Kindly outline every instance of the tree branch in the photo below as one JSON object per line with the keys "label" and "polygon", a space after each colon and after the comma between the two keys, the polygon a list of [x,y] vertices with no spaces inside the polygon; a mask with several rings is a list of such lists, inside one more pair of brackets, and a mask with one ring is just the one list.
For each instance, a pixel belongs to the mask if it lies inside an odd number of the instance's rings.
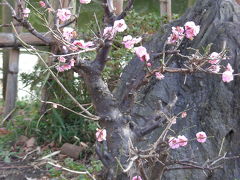
{"label": "tree branch", "polygon": [[12,15],[13,18],[18,22],[32,34],[38,38],[46,43],[46,45],[48,45],[52,42],[51,38],[50,38],[46,36],[42,35],[42,33],[38,32],[32,25],[28,20],[21,17],[18,17],[16,12],[12,6],[5,0],[4,1],[5,5],[8,6],[11,11]]}

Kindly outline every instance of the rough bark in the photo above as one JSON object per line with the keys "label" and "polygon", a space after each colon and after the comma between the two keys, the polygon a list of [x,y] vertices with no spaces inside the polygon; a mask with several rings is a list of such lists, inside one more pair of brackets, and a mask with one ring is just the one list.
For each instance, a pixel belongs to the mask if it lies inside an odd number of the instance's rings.
{"label": "rough bark", "polygon": [[[239,85],[239,77],[235,77],[234,81],[228,84],[222,82],[220,76],[210,75],[202,73],[188,75],[182,74],[166,74],[165,80],[159,81],[152,79],[148,85],[135,92],[137,104],[134,105],[130,112],[136,124],[140,127],[144,127],[147,123],[145,119],[153,114],[156,101],[160,100],[164,103],[168,103],[173,92],[177,94],[178,100],[175,108],[175,112],[182,112],[186,107],[190,107],[187,119],[179,121],[174,127],[175,134],[182,133],[191,139],[195,137],[196,132],[204,131],[211,137],[206,144],[200,144],[192,142],[188,147],[172,152],[173,156],[178,159],[193,158],[197,161],[202,162],[217,156],[223,139],[226,138],[223,144],[222,153],[226,151],[228,156],[235,156],[240,154],[240,143],[238,139],[240,127],[239,115],[239,104],[240,100]],[[186,21],[193,21],[201,26],[200,34],[192,41],[185,39],[180,48],[181,52],[185,54],[193,53],[185,48],[190,47],[201,49],[210,43],[214,43],[210,51],[220,52],[226,43],[228,51],[229,61],[234,67],[234,72],[238,74],[239,70],[240,37],[239,35],[240,5],[234,0],[199,0],[185,15],[178,20],[164,27],[163,32],[156,34],[150,42],[146,44],[149,52],[157,53],[162,51],[164,43],[169,35],[171,26],[183,26]],[[145,74],[144,68],[144,64],[137,58],[131,61],[122,74],[118,87],[115,91],[115,96],[120,102],[120,107],[125,107],[132,102],[132,94],[139,85]],[[164,175],[164,179],[178,180],[189,179],[199,180],[208,179],[231,179],[240,178],[240,159],[233,159],[225,162],[223,169],[217,170],[212,174],[207,173],[207,177],[202,171],[196,170],[184,170],[166,171]],[[158,130],[151,134],[145,142],[134,142],[139,145],[146,144],[155,140],[160,131]],[[170,65],[173,67],[183,67],[183,60],[174,56],[174,62]],[[159,59],[153,59],[154,66],[157,66]],[[184,128],[192,127],[183,132],[179,132]],[[186,83],[184,83],[186,77]]]}

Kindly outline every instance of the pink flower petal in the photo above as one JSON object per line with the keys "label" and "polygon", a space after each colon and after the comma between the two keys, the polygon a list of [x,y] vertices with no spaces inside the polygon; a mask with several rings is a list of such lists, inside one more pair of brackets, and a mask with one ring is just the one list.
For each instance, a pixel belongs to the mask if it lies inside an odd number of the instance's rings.
{"label": "pink flower petal", "polygon": [[83,4],[88,4],[92,1],[90,0],[80,0],[80,3]]}
{"label": "pink flower petal", "polygon": [[172,137],[171,137],[168,142],[171,149],[176,149],[180,147],[178,138]]}
{"label": "pink flower petal", "polygon": [[178,137],[179,145],[182,146],[186,146],[188,142],[188,139],[183,135],[181,136],[180,134]]}
{"label": "pink flower petal", "polygon": [[97,130],[96,134],[96,138],[98,142],[102,142],[102,141],[106,140],[106,135],[107,137],[106,130],[104,129],[98,129],[97,127],[96,131]]}
{"label": "pink flower petal", "polygon": [[201,143],[202,143],[206,142],[207,138],[207,136],[205,132],[201,131],[202,132],[198,132],[196,135],[197,141]]}
{"label": "pink flower petal", "polygon": [[131,179],[134,180],[142,180],[141,176],[135,176]]}
{"label": "pink flower petal", "polygon": [[127,26],[124,19],[119,19],[121,20],[117,20],[114,22],[113,29],[118,32],[122,32],[126,30],[127,28]]}

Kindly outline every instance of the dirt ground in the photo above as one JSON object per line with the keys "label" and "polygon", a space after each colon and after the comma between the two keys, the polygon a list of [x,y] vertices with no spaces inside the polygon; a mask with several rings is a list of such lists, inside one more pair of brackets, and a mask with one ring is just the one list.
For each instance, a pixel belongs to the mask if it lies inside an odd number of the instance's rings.
{"label": "dirt ground", "polygon": [[47,180],[50,178],[47,178],[46,173],[44,170],[40,169],[35,167],[29,163],[25,162],[16,162],[6,163],[2,161],[0,161],[0,180]]}

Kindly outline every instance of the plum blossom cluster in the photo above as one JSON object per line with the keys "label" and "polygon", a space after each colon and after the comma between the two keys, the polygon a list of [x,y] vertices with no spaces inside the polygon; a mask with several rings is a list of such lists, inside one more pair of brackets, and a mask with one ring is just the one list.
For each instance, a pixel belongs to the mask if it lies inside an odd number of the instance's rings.
{"label": "plum blossom cluster", "polygon": [[76,38],[77,34],[75,30],[73,28],[69,27],[64,27],[62,31],[62,35],[65,40],[71,43],[71,45],[69,45],[70,49],[74,51],[76,51],[80,49],[86,49],[90,48],[94,46],[94,43],[91,41],[86,42],[83,40],[73,40]]}
{"label": "plum blossom cluster", "polygon": [[208,62],[212,65],[208,68],[209,70],[210,71],[214,73],[218,73],[221,69],[220,65],[219,64],[223,58],[222,58],[221,54],[216,52],[212,52],[209,57],[209,58]]}
{"label": "plum blossom cluster", "polygon": [[[64,27],[62,31],[62,36],[64,40],[68,42],[69,43],[65,46],[64,47],[73,51],[85,50],[93,47],[94,45],[95,44],[91,41],[85,42],[84,40],[80,40],[76,39],[77,35],[76,31],[73,28],[69,27]],[[114,34],[117,32],[123,32],[127,27],[127,26],[124,20],[122,19],[114,22],[114,26],[112,27],[108,27],[104,29],[104,36],[108,38],[109,38],[109,32],[112,37],[109,39],[113,38]],[[71,18],[71,13],[69,10],[65,9],[58,9],[57,16],[61,21],[65,21]],[[62,72],[70,69],[75,65],[73,64],[76,63],[71,61],[70,63],[59,66],[56,67],[59,72]],[[86,4],[90,2],[91,1],[80,1],[80,3]],[[62,61],[60,60],[60,62],[64,62]]]}
{"label": "plum blossom cluster", "polygon": [[[180,147],[186,146],[188,143],[188,137],[187,139],[184,135],[180,135],[176,138],[177,137],[170,137],[168,143],[170,148],[172,149],[176,149]],[[198,132],[196,135],[196,140],[201,143],[202,143],[206,142],[207,138],[207,136],[205,132]]]}
{"label": "plum blossom cluster", "polygon": [[178,41],[183,39],[184,37],[184,28],[182,27],[176,26],[178,27],[172,27],[172,34],[171,34],[169,38],[168,36],[168,44],[174,44],[178,42]]}
{"label": "plum blossom cluster", "polygon": [[140,60],[144,62],[148,62],[150,59],[150,55],[148,53],[146,48],[142,46],[138,46],[140,47],[135,47],[134,50],[136,54],[139,58]]}
{"label": "plum blossom cluster", "polygon": [[70,10],[66,9],[58,9],[57,12],[57,17],[63,22],[64,22],[70,19],[72,15]]}
{"label": "plum blossom cluster", "polygon": [[67,59],[65,57],[61,56],[59,58],[58,56],[59,65],[56,66],[57,71],[59,72],[63,72],[71,69],[75,64],[75,60],[73,59],[72,59],[67,62]]}
{"label": "plum blossom cluster", "polygon": [[[221,54],[216,52],[212,52],[209,57],[209,58],[208,62],[212,65],[207,69],[213,73],[219,73],[221,69],[220,62],[225,59]],[[223,73],[222,74],[222,81],[225,82],[229,83],[230,82],[234,79],[233,71],[234,73],[234,71],[231,65],[228,63]]]}
{"label": "plum blossom cluster", "polygon": [[127,28],[127,26],[124,19],[119,19],[121,20],[116,20],[113,25],[114,26],[109,26],[104,28],[103,34],[103,38],[111,40],[113,39],[117,32],[122,32],[126,30]]}
{"label": "plum blossom cluster", "polygon": [[168,39],[167,43],[170,44],[175,44],[179,42],[185,37],[191,40],[193,40],[196,35],[197,37],[197,35],[200,31],[200,26],[195,24],[193,21],[190,21],[185,23],[184,27],[176,26],[178,27],[172,27],[172,33],[168,38]]}
{"label": "plum blossom cluster", "polygon": [[[57,15],[58,19],[59,19],[63,22],[64,22],[70,19],[72,15],[70,10],[68,9],[62,8],[64,9],[58,9],[57,11]],[[91,0],[80,0],[78,1],[82,4],[87,4],[91,2]],[[42,7],[46,7],[46,6],[45,2],[41,1],[39,1],[40,6]]]}
{"label": "plum blossom cluster", "polygon": [[76,51],[77,50],[82,49],[86,49],[90,48],[94,46],[94,43],[91,41],[86,42],[83,40],[76,40],[71,44],[75,45],[72,47],[72,50]]}
{"label": "plum blossom cluster", "polygon": [[[136,54],[140,59],[141,61],[146,62],[146,65],[150,67],[152,63],[148,62],[150,60],[150,56],[145,47],[141,46],[135,47],[134,49],[134,45],[139,43],[142,41],[142,37],[134,38],[130,35],[128,35],[123,37],[123,41],[122,44],[124,44],[125,48],[129,49],[133,49]],[[107,27],[104,29],[103,33],[103,37],[110,40],[113,39],[113,38],[117,32],[122,32],[126,30],[127,28],[127,26],[124,20],[125,19],[123,19],[115,21],[113,26]]]}
{"label": "plum blossom cluster", "polygon": [[62,35],[65,40],[70,42],[76,35],[76,33],[74,29],[70,27],[64,27],[62,31]]}
{"label": "plum blossom cluster", "polygon": [[130,35],[125,36],[123,37],[123,41],[122,44],[124,44],[125,48],[130,49],[132,49],[136,43],[137,45],[139,43],[143,40],[142,39],[141,37],[135,38],[134,38]]}

